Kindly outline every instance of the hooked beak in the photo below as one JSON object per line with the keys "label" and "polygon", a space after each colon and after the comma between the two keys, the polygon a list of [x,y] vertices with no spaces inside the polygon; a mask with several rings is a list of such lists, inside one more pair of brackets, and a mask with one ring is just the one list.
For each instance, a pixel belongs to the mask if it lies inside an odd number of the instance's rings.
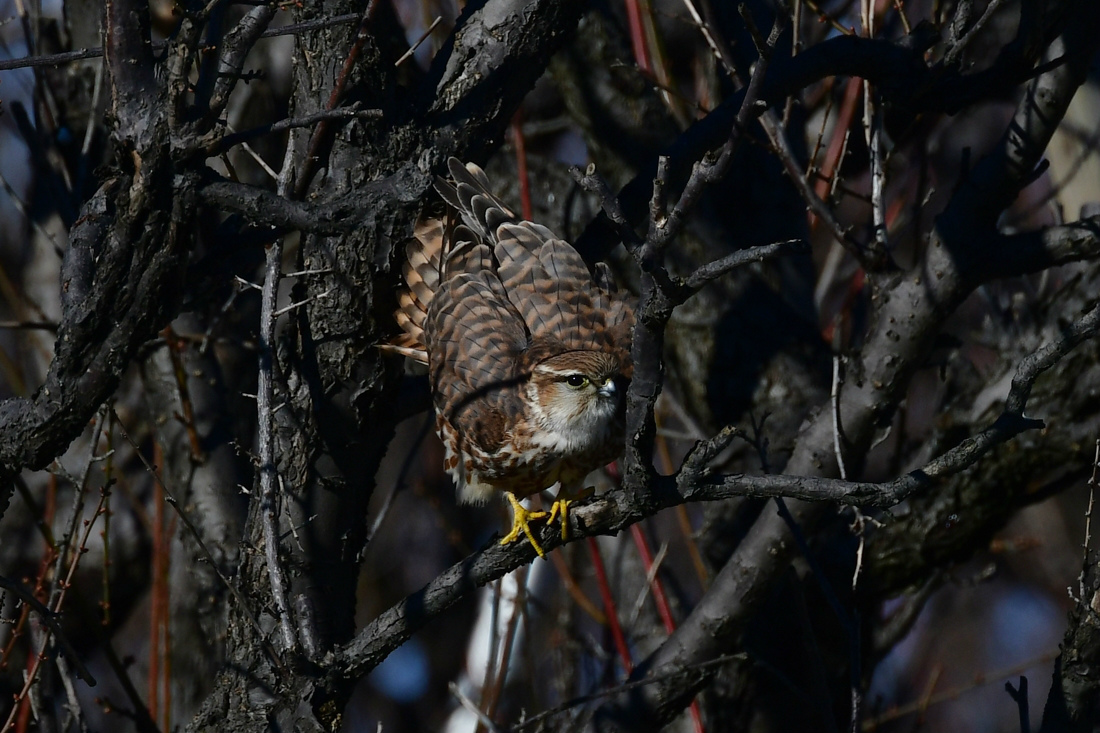
{"label": "hooked beak", "polygon": [[598,394],[605,397],[614,397],[618,390],[617,386],[613,379],[608,379],[598,390]]}

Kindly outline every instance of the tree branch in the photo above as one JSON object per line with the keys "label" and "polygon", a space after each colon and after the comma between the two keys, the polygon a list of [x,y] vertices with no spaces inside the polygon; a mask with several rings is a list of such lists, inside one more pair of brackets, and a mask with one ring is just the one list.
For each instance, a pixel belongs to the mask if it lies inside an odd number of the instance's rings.
{"label": "tree branch", "polygon": [[348,194],[339,200],[320,203],[308,203],[287,198],[267,189],[229,181],[219,181],[202,186],[198,193],[204,202],[225,211],[240,213],[256,225],[267,225],[306,232],[337,235],[354,231],[363,212],[351,204],[355,194]]}
{"label": "tree branch", "polygon": [[208,100],[200,100],[200,104],[206,103],[207,107],[206,115],[207,124],[212,124],[223,112],[238,81],[241,70],[248,54],[262,35],[280,7],[275,3],[261,3],[250,9],[224,38],[218,58],[212,92]]}
{"label": "tree branch", "polygon": [[[1064,338],[1035,352],[1020,363],[1002,415],[987,429],[923,467],[893,481],[882,483],[859,482],[810,476],[708,476],[707,463],[727,446],[737,432],[729,428],[711,440],[698,443],[675,476],[657,478],[652,489],[653,501],[637,501],[626,490],[616,490],[570,510],[570,541],[603,534],[614,534],[663,509],[689,502],[712,501],[738,497],[784,497],[816,502],[885,507],[893,506],[917,491],[972,466],[991,449],[1027,429],[1042,429],[1043,422],[1022,416],[1027,397],[1035,380],[1078,344],[1100,331],[1100,306],[1096,307],[1070,328]],[[347,679],[355,679],[371,670],[419,629],[473,591],[532,560],[536,553],[528,543],[503,546],[493,542],[444,572],[419,591],[386,611],[365,627],[350,644],[338,651],[333,671]],[[669,669],[705,663],[695,648],[681,640],[675,646],[691,653],[652,673],[664,676]],[[741,589],[726,575],[726,585],[710,592],[694,613],[704,606],[717,612],[723,596]],[[564,543],[558,528],[542,527],[539,540],[546,552]],[[715,616],[708,610],[707,615],[713,623]]]}
{"label": "tree branch", "polygon": [[[915,370],[923,362],[943,322],[984,277],[983,267],[995,254],[978,243],[998,240],[993,233],[996,206],[1006,206],[1015,196],[1005,184],[1019,186],[1038,159],[1083,78],[1082,68],[1094,54],[1098,38],[1091,30],[1096,9],[1087,3],[1089,18],[1077,19],[1066,34],[1068,63],[1047,71],[1031,84],[1016,119],[1031,121],[1027,127],[1013,129],[959,189],[938,221],[923,262],[910,273],[880,277],[875,284],[876,311],[861,353],[853,361],[853,370],[861,379],[847,382],[841,402],[841,416],[853,461],[852,472],[858,472],[877,427],[889,424]],[[766,513],[755,523],[701,601],[668,641],[635,670],[635,679],[706,660],[730,651],[772,582],[792,560],[794,549],[782,519]],[[626,727],[654,728],[678,713],[701,685],[701,680],[643,687],[628,698],[604,707],[601,714]],[[824,406],[801,433],[785,472],[795,475],[836,475],[832,412]],[[826,504],[790,502],[791,512],[807,532],[824,517]],[[988,444],[1004,426],[1003,422],[975,438],[975,447],[988,451]]]}
{"label": "tree branch", "polygon": [[[144,124],[155,109],[153,93],[159,88],[154,74],[156,66],[152,52],[151,27],[148,4],[132,0],[106,0],[105,53],[113,104],[119,115],[116,133],[120,139],[132,145],[139,144],[137,138],[150,134]],[[146,137],[139,146],[143,147],[149,143]]]}
{"label": "tree branch", "polygon": [[990,244],[990,250],[997,252],[984,263],[984,268],[990,279],[1009,278],[1042,271],[1048,268],[1073,262],[1095,259],[1100,257],[1100,214],[1070,224],[1048,227],[1030,232],[1002,236],[997,242]]}
{"label": "tree branch", "polygon": [[432,167],[442,171],[450,155],[481,161],[502,137],[514,111],[545,69],[550,57],[567,39],[588,4],[580,0],[489,0],[483,4],[471,4],[459,19],[453,34],[434,59],[431,72],[419,90],[412,117],[427,121],[425,148],[433,154]]}
{"label": "tree branch", "polygon": [[1055,663],[1052,684],[1044,711],[1040,733],[1085,733],[1093,729],[1100,709],[1100,679],[1095,661],[1100,655],[1100,573],[1096,552],[1088,551],[1080,579],[1080,592],[1070,616],[1070,622],[1061,646],[1062,651]]}

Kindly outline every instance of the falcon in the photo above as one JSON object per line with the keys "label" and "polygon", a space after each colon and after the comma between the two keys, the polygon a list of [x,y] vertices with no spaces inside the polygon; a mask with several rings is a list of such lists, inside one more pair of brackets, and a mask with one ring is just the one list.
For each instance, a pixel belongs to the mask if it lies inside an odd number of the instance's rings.
{"label": "falcon", "polygon": [[[615,288],[608,267],[600,262],[592,274],[575,249],[544,226],[523,220],[492,193],[488,179],[480,166],[449,159],[450,180],[438,179],[435,188],[463,221],[449,230],[440,219],[422,223],[407,246],[404,276],[407,289],[400,293],[395,317],[404,332],[387,349],[427,365],[435,409],[437,430],[445,448],[445,465],[462,502],[483,503],[495,496],[506,497],[513,509],[512,530],[501,540],[504,545],[525,535],[540,556],[545,556],[530,527],[530,520],[561,517],[563,538],[568,538],[568,502],[580,495],[587,474],[619,457],[623,451],[625,390],[632,373],[630,345],[634,319],[632,303]],[[559,491],[550,514],[526,510],[519,500],[558,485]]]}

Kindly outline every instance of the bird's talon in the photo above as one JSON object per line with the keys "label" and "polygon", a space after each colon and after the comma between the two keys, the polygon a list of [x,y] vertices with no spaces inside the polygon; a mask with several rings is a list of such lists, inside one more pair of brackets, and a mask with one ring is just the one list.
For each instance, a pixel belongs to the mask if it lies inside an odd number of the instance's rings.
{"label": "bird's talon", "polygon": [[500,545],[506,545],[519,539],[521,533],[527,537],[539,557],[545,558],[545,553],[535,537],[529,525],[532,520],[541,519],[547,516],[547,512],[539,511],[531,511],[525,508],[511,493],[506,494],[513,510],[513,523],[511,531],[501,541]]}
{"label": "bird's talon", "polygon": [[568,516],[569,506],[573,503],[587,499],[595,494],[595,487],[587,487],[573,496],[564,496],[560,495],[553,503],[547,522],[549,524],[553,522],[555,518],[560,517],[562,528],[562,537],[563,541],[568,541],[569,537],[569,525]]}
{"label": "bird's talon", "polygon": [[562,528],[562,537],[563,541],[567,541],[569,537],[568,510],[568,506],[573,500],[559,498],[553,502],[548,519],[546,524],[552,524],[555,518],[560,517]]}

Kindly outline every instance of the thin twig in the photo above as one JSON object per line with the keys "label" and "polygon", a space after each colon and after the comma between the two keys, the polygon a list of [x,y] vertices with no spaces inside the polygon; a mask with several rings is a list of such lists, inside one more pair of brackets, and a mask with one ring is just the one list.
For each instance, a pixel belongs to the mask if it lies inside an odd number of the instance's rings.
{"label": "thin twig", "polygon": [[430,35],[442,21],[443,16],[437,16],[430,26],[424,32],[419,38],[394,64],[395,67],[398,67],[415,53],[419,47]]}
{"label": "thin twig", "polygon": [[[15,695],[8,718],[0,729],[0,733],[7,733],[12,727],[23,700],[27,697],[38,678],[42,663],[47,657],[46,653],[52,638],[52,630],[48,626],[44,633],[30,668],[26,673],[23,688]],[[72,588],[72,583],[80,558],[85,554],[81,550],[73,553],[63,580],[59,576],[57,580],[57,591],[48,607],[52,613],[57,613],[63,606],[68,590]],[[105,497],[111,493],[104,488],[101,492],[100,501],[93,519],[84,523],[84,531],[77,547],[86,551],[87,541],[95,525],[95,519],[103,514]]]}
{"label": "thin twig", "polygon": [[241,610],[263,640],[263,645],[273,663],[281,669],[283,665],[266,638],[266,633],[255,614],[251,610],[249,602],[236,586],[230,581],[222,571],[198,530],[185,512],[175,497],[164,483],[125,428],[120,418],[112,407],[111,414],[121,434],[133,449],[135,454],[153,479],[159,485],[165,496],[165,500],[171,505],[192,535],[206,560],[213,569],[226,588],[238,603]]}
{"label": "thin twig", "polygon": [[748,656],[743,652],[725,655],[664,674],[657,675],[626,683],[593,693],[574,698],[553,709],[547,710],[530,717],[512,728],[512,733],[519,733],[545,720],[562,714],[576,707],[652,684],[656,684],[684,676],[694,675],[700,671],[738,661],[744,661]]}
{"label": "thin twig", "polygon": [[[265,556],[272,595],[285,652],[290,652],[296,647],[296,636],[290,616],[290,609],[287,597],[287,579],[279,557],[279,539],[278,526],[279,510],[278,473],[275,461],[275,437],[273,432],[274,354],[275,326],[278,314],[276,309],[282,257],[282,237],[276,236],[266,247],[259,330],[259,363],[257,393],[257,404],[260,514],[263,532]],[[285,176],[290,168],[289,163],[292,147],[288,145],[287,154],[279,177],[280,189],[290,186]],[[286,191],[279,190],[281,195],[286,195]]]}
{"label": "thin twig", "polygon": [[80,548],[72,545],[78,534],[79,523],[84,517],[84,498],[90,477],[92,467],[96,462],[96,452],[101,434],[105,411],[101,410],[97,418],[90,438],[88,455],[82,475],[79,480],[70,479],[74,486],[74,493],[72,511],[67,528],[62,538],[58,551],[54,573],[54,581],[50,597],[49,604],[55,611],[61,608],[56,605],[63,589],[61,582],[65,561],[74,559],[66,556],[80,554]]}
{"label": "thin twig", "polygon": [[326,268],[318,268],[302,270],[288,273],[283,273],[282,278],[287,279],[303,277],[308,275],[323,274],[328,274],[334,271],[332,268],[324,267]]}
{"label": "thin twig", "polygon": [[52,631],[65,654],[73,665],[79,677],[90,686],[95,686],[98,682],[83,663],[76,651],[68,640],[58,620],[60,615],[52,611],[44,604],[36,598],[34,594],[20,583],[0,574],[0,587],[14,595],[29,606]]}
{"label": "thin twig", "polygon": [[915,702],[889,708],[875,718],[864,722],[863,731],[876,731],[886,724],[909,715],[919,714],[923,715],[931,706],[958,699],[963,694],[992,683],[1007,676],[1015,675],[1038,666],[1048,664],[1057,657],[1057,652],[1042,655],[1037,658],[1028,660],[1005,670],[997,670],[991,673],[978,673],[970,682],[933,695],[930,691]]}
{"label": "thin twig", "polygon": [[417,430],[417,436],[407,452],[400,469],[367,533],[366,545],[370,544],[387,517],[398,492],[404,484],[415,459],[419,458],[420,454],[419,448],[421,444],[431,430],[434,423],[434,415],[432,411],[426,411],[421,427]]}
{"label": "thin twig", "polygon": [[[529,580],[531,566],[524,566],[516,571],[512,577],[515,587],[514,594],[509,603],[511,611],[507,621],[496,674],[491,687],[488,691],[488,699],[486,707],[486,716],[491,719],[495,715],[508,676],[511,660],[525,609],[527,587]],[[502,591],[504,585],[503,581],[499,586]]]}
{"label": "thin twig", "polygon": [[[256,151],[246,142],[242,141],[239,143],[241,147],[272,180],[277,180],[278,175]],[[227,121],[226,126],[231,132],[234,132],[232,127]],[[218,151],[218,156],[224,151]]]}
{"label": "thin twig", "polygon": [[277,318],[313,301],[326,297],[336,289],[332,288],[316,295],[310,296],[300,301],[294,302],[274,311],[273,317]]}
{"label": "thin twig", "polygon": [[[828,229],[834,240],[865,266],[869,267],[871,263],[865,262],[867,258],[860,245],[836,218],[834,212],[816,192],[810,184],[807,176],[803,174],[794,154],[790,147],[779,120],[775,113],[769,111],[761,116],[760,121],[774,152],[782,163],[787,174],[815,218]],[[834,175],[831,180],[836,181],[839,177]]]}
{"label": "thin twig", "polygon": [[[89,729],[81,708],[66,657],[57,655],[55,662],[66,696],[66,706],[69,712],[70,720],[76,722],[81,733],[87,733]],[[67,720],[63,725],[63,730],[68,730],[71,723]],[[54,638],[56,643],[57,637],[55,632]]]}
{"label": "thin twig", "polygon": [[[655,558],[640,524],[631,525],[631,533],[646,572],[646,581],[645,588],[640,595],[635,612],[635,617],[648,591],[651,591],[658,614],[667,633],[671,635],[675,632],[676,626],[668,599],[658,574],[663,561],[667,554],[668,546],[667,542],[662,544]],[[702,715],[697,701],[693,699],[689,707],[689,714],[692,720],[693,728],[696,733],[703,733]]]}
{"label": "thin twig", "polygon": [[234,279],[238,286],[238,288],[246,288],[256,290],[262,292],[262,286],[247,280],[235,274]]}
{"label": "thin twig", "polygon": [[849,646],[850,668],[849,672],[850,686],[850,733],[858,733],[862,722],[863,700],[861,664],[861,618],[858,608],[853,608],[852,613]]}
{"label": "thin twig", "polygon": [[818,4],[813,0],[804,0],[805,4],[816,14],[818,15],[819,21],[828,23],[835,30],[844,35],[854,35],[854,31],[850,28],[844,25],[820,8]]}
{"label": "thin twig", "polygon": [[849,641],[854,633],[854,627],[851,616],[840,601],[817,558],[797,521],[791,513],[782,497],[775,497],[774,501],[779,515],[785,522],[819,586],[828,604],[841,624],[849,635]]}
{"label": "thin twig", "polygon": [[[325,106],[325,110],[335,110],[342,97],[356,63],[369,35],[369,24],[379,4],[378,0],[368,0],[366,7],[359,16],[359,27]],[[326,119],[320,122],[314,130],[308,145],[307,154],[294,186],[292,199],[302,200],[321,162],[319,158],[321,149],[328,137],[330,126]],[[291,198],[289,189],[283,196],[287,198]]]}
{"label": "thin twig", "polygon": [[591,618],[598,625],[603,626],[607,624],[607,620],[603,612],[598,609],[588,597],[573,576],[561,553],[551,553],[549,557],[566,591],[579,608]]}
{"label": "thin twig", "polygon": [[903,29],[906,35],[910,35],[912,31],[911,25],[902,5],[902,0],[893,0],[895,8],[902,23]]}
{"label": "thin twig", "polygon": [[38,530],[48,547],[56,550],[58,546],[49,523],[46,519],[43,510],[33,496],[28,485],[21,475],[16,474],[13,480],[16,490],[28,508]]}
{"label": "thin twig", "polygon": [[600,551],[598,542],[593,538],[588,538],[587,543],[598,587],[604,607],[604,611],[615,647],[625,671],[628,675],[633,671],[633,660],[619,621],[616,606],[611,594],[606,571]]}
{"label": "thin twig", "polygon": [[883,657],[910,632],[929,598],[941,585],[944,575],[943,571],[935,570],[930,578],[917,590],[907,596],[901,606],[893,611],[892,615],[877,624],[871,635],[871,653],[877,658]]}
{"label": "thin twig", "polygon": [[484,712],[479,709],[477,705],[464,694],[461,691],[456,683],[452,681],[448,686],[449,691],[461,705],[474,715],[478,720],[480,725],[483,725],[491,733],[501,733],[501,729]]}
{"label": "thin twig", "polygon": [[842,374],[843,370],[842,357],[838,354],[834,354],[831,393],[831,406],[832,410],[834,454],[837,461],[840,478],[844,480],[848,478],[844,454],[844,442],[840,406],[840,395],[843,378]]}
{"label": "thin twig", "polygon": [[682,0],[692,18],[693,22],[700,31],[712,53],[716,59],[731,79],[736,77],[736,71],[733,67],[731,61],[716,41],[712,34],[708,25],[701,17],[692,0]]}
{"label": "thin twig", "polygon": [[701,266],[694,271],[683,283],[689,289],[696,290],[706,283],[742,266],[767,260],[780,254],[793,252],[806,248],[806,243],[800,239],[792,239],[763,245],[759,245],[738,251],[724,257]]}
{"label": "thin twig", "polygon": [[86,125],[85,136],[82,145],[81,151],[82,165],[87,157],[90,151],[99,114],[99,102],[101,97],[104,77],[106,69],[105,64],[101,63],[97,66],[94,83],[92,100],[89,109],[89,116]]}
{"label": "thin twig", "polygon": [[[632,250],[640,246],[643,242],[630,224],[620,206],[618,200],[605,180],[597,174],[595,165],[591,164],[583,173],[577,165],[570,167],[569,172],[577,183],[585,190],[594,194],[599,198],[602,210],[615,227],[622,241],[627,248]],[[657,163],[660,167],[660,157]]]}
{"label": "thin twig", "polygon": [[1028,691],[1028,681],[1026,677],[1021,675],[1019,678],[1019,685],[1018,689],[1013,687],[1011,681],[1005,681],[1005,689],[1016,704],[1018,708],[1020,733],[1030,733],[1030,721]]}
{"label": "thin twig", "polygon": [[312,114],[294,118],[288,118],[254,128],[237,132],[218,138],[206,146],[204,152],[210,156],[218,155],[237,145],[256,138],[293,129],[312,126],[321,122],[334,121],[343,121],[355,119],[378,119],[384,114],[378,109],[360,109],[356,104],[345,107],[322,110]]}
{"label": "thin twig", "polygon": [[[655,591],[655,583],[658,582],[657,575],[668,553],[668,543],[663,541],[656,556],[651,556],[644,534],[633,531],[640,525],[633,525],[631,529],[635,543],[639,550],[643,563],[643,567],[646,571],[646,578],[631,609],[627,622],[628,626],[633,627],[639,618],[649,595]],[[664,622],[663,615],[659,608],[659,614]],[[665,629],[671,633],[671,629]]]}
{"label": "thin twig", "polygon": [[50,242],[54,253],[60,258],[64,257],[65,249],[59,241],[38,221],[38,217],[32,215],[29,206],[4,176],[0,172],[0,185],[8,195],[13,205],[23,219],[33,227],[38,234]]}
{"label": "thin twig", "polygon": [[1094,503],[1095,489],[1097,485],[1097,470],[1100,469],[1100,438],[1096,442],[1093,466],[1093,472],[1088,483],[1090,490],[1089,500],[1087,510],[1085,516],[1086,522],[1085,527],[1084,548],[1086,552],[1086,563],[1087,561],[1087,552],[1091,544],[1091,525],[1092,511]]}
{"label": "thin twig", "polygon": [[[31,55],[15,59],[0,61],[0,71],[23,68],[54,67],[86,59],[103,57],[104,51],[103,47],[93,47],[68,52],[39,56]],[[260,37],[261,39],[303,33],[355,22],[360,19],[361,14],[356,13],[337,16],[327,19],[304,22],[267,30]],[[162,52],[168,45],[168,41],[157,41],[152,44],[153,53]]]}
{"label": "thin twig", "polygon": [[[1078,577],[1078,594],[1075,600],[1079,601],[1086,597],[1086,574],[1089,567],[1089,554],[1091,543],[1091,526],[1097,481],[1097,475],[1100,470],[1100,438],[1095,441],[1095,449],[1092,473],[1088,482],[1089,492],[1089,497],[1085,515],[1085,528],[1083,546],[1082,569]],[[1072,589],[1069,596],[1073,598]]]}
{"label": "thin twig", "polygon": [[[876,103],[876,93],[870,81],[864,80],[863,85],[865,138],[869,151],[869,169],[871,184],[872,220],[873,224],[871,241],[867,248],[872,260],[881,262],[887,251],[886,210],[884,197],[885,177],[882,128],[883,124],[881,111]],[[863,0],[866,9],[865,34],[868,38],[872,37],[874,13],[871,0]]]}
{"label": "thin twig", "polygon": [[133,707],[133,711],[127,711],[116,705],[110,706],[115,710],[125,715],[133,721],[138,733],[160,733],[148,709],[129,676],[126,666],[118,656],[110,639],[106,639],[103,644],[103,653],[116,678]]}
{"label": "thin twig", "polygon": [[44,330],[56,333],[59,325],[55,322],[38,322],[16,321],[0,321],[0,330]]}
{"label": "thin twig", "polygon": [[957,43],[947,51],[943,59],[943,65],[949,67],[957,63],[963,51],[985,26],[992,17],[994,13],[1003,0],[991,0],[982,15],[979,19],[963,37],[959,39]]}

